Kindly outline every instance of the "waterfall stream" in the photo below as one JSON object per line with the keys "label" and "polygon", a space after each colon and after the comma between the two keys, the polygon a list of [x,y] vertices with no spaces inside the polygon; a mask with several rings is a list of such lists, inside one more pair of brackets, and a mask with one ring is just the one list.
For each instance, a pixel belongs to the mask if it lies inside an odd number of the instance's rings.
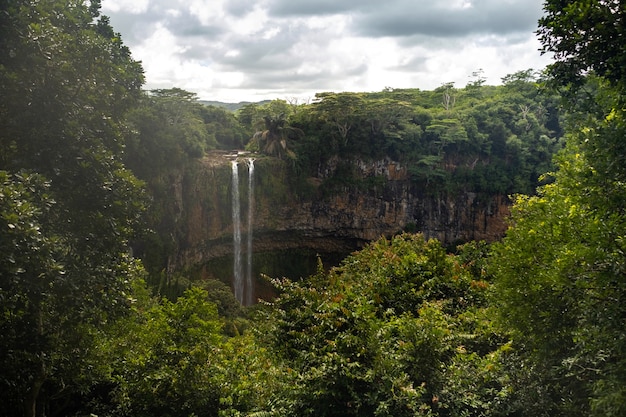
{"label": "waterfall stream", "polygon": [[248,229],[247,240],[247,257],[246,272],[245,305],[252,305],[254,302],[254,282],[252,274],[252,257],[253,253],[252,249],[253,237],[253,228],[254,188],[254,159],[250,158],[248,161],[248,208],[247,225]]}
{"label": "waterfall stream", "polygon": [[248,183],[247,198],[248,202],[247,213],[247,231],[246,254],[246,269],[244,274],[242,259],[242,236],[241,207],[239,183],[239,164],[236,160],[232,161],[232,191],[231,195],[232,199],[233,241],[233,284],[234,294],[237,300],[243,305],[252,305],[254,302],[254,283],[252,269],[253,220],[254,198],[254,160],[250,158],[247,165],[248,169]]}
{"label": "waterfall stream", "polygon": [[238,161],[232,161],[232,209],[233,231],[233,257],[234,261],[233,270],[233,284],[234,294],[237,300],[243,303],[244,297],[244,285],[241,250],[241,230],[240,207]]}

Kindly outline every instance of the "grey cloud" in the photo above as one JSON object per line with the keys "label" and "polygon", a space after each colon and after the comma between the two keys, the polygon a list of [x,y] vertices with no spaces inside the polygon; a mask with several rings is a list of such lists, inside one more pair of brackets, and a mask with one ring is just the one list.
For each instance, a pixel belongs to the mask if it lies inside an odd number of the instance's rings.
{"label": "grey cloud", "polygon": [[125,13],[108,12],[107,14],[110,18],[111,23],[115,31],[121,33],[123,41],[127,44],[132,45],[137,44],[150,35],[154,29],[154,21],[147,19],[138,19],[137,15],[133,15]]}
{"label": "grey cloud", "polygon": [[352,12],[372,5],[379,5],[384,7],[385,3],[378,0],[301,0],[297,1],[293,0],[269,0],[267,4],[269,14],[273,16],[284,17],[307,16],[317,16]]}
{"label": "grey cloud", "polygon": [[261,37],[243,37],[231,38],[228,43],[230,50],[237,51],[237,55],[231,56],[227,56],[225,50],[220,58],[216,57],[223,68],[227,70],[235,70],[243,68],[252,70],[286,67],[295,65],[289,57],[292,48],[299,38],[299,34],[283,30],[273,37],[265,40]]}
{"label": "grey cloud", "polygon": [[318,86],[324,80],[329,80],[332,75],[330,71],[326,70],[313,73],[303,74],[294,70],[286,71],[277,70],[271,72],[265,71],[261,71],[257,73],[248,73],[242,88],[255,88],[259,86],[263,86],[270,89],[281,88],[287,86],[296,86],[299,88],[306,88],[310,86]]}
{"label": "grey cloud", "polygon": [[184,37],[201,37],[207,39],[217,39],[228,32],[224,27],[213,25],[202,25],[196,17],[192,15],[182,15],[175,18],[168,19],[165,25],[174,35],[178,35]]}
{"label": "grey cloud", "polygon": [[298,70],[301,68],[292,68],[286,69],[277,67],[272,71],[266,71],[250,72],[246,73],[246,79],[241,88],[256,88],[261,87],[271,89],[308,90],[324,91],[337,89],[341,90],[345,88],[344,84],[346,79],[357,79],[367,74],[368,68],[366,64],[363,63],[343,68],[340,74],[328,68],[324,68],[313,72],[305,72]]}
{"label": "grey cloud", "polygon": [[418,72],[426,70],[426,67],[429,57],[425,56],[413,56],[403,62],[399,65],[387,67],[388,69],[396,71],[407,72]]}
{"label": "grey cloud", "polygon": [[504,34],[533,31],[537,25],[541,0],[471,0],[471,7],[463,8],[450,8],[447,3],[424,0],[419,1],[403,0],[396,0],[388,3],[374,12],[356,14],[353,20],[352,29],[361,36],[374,37],[388,36],[393,37],[403,37],[417,35],[422,35],[440,37],[459,37],[471,34]]}
{"label": "grey cloud", "polygon": [[[185,0],[150,0],[147,11],[139,14],[106,11],[114,28],[132,50],[153,34],[160,24],[177,37],[177,44],[184,47],[179,54],[182,62],[190,61],[205,66],[214,72],[243,74],[243,84],[235,86],[225,80],[224,89],[274,92],[340,91],[360,85],[371,85],[372,79],[382,72],[401,75],[403,81],[416,74],[415,85],[420,85],[428,71],[428,62],[440,51],[460,50],[469,42],[476,46],[491,46],[513,50],[531,37],[541,13],[541,0],[465,0],[473,5],[469,8],[450,9],[449,4],[463,0],[225,0],[221,12],[227,15],[223,18],[208,17],[209,24],[203,24],[198,16],[194,16]],[[398,56],[391,57],[389,62],[364,62],[374,51],[356,50],[373,38],[393,38]],[[257,33],[237,33],[230,24],[260,11],[259,22],[269,17],[268,25]],[[350,38],[361,37],[358,42],[350,44]],[[377,67],[377,72],[369,73],[371,67]],[[162,52],[157,49],[148,53],[158,54]],[[329,48],[333,40],[339,40]],[[386,45],[392,42],[379,42]]]}
{"label": "grey cloud", "polygon": [[176,36],[189,37],[199,37],[216,38],[228,32],[228,28],[214,25],[210,26],[203,25],[198,18],[192,14],[186,9],[180,7],[176,7],[177,15],[169,14],[167,11],[173,8],[171,3],[166,0],[154,0],[149,3],[148,8],[145,12],[137,14],[132,14],[125,12],[105,12],[110,18],[113,26],[115,30],[122,33],[124,41],[130,45],[139,44],[153,32],[156,25],[161,24]]}
{"label": "grey cloud", "polygon": [[248,0],[229,0],[226,5],[226,11],[230,14],[236,17],[242,17],[253,11],[256,2],[252,2]]}

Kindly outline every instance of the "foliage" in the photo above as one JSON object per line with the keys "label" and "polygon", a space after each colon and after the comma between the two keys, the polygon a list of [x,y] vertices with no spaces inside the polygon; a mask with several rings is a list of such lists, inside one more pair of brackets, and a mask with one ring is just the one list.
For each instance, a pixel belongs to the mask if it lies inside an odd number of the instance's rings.
{"label": "foliage", "polygon": [[293,141],[304,134],[301,130],[288,125],[283,112],[276,118],[269,116],[264,116],[264,130],[256,132],[248,145],[248,149],[257,150],[268,155],[277,157],[281,159],[285,158],[294,159],[295,155],[292,150],[288,147],[288,142]]}
{"label": "foliage", "polygon": [[[239,149],[244,146],[249,137],[248,131],[237,119],[233,113],[218,107],[205,106],[200,108],[200,114],[204,121],[206,128],[210,135],[209,144],[210,144],[215,141],[219,149]],[[208,148],[212,147],[209,145]]]}
{"label": "foliage", "polygon": [[222,147],[242,146],[243,129],[237,122],[233,114],[218,108],[204,106],[198,103],[195,94],[178,88],[152,90],[143,95],[138,104],[127,113],[126,118],[130,133],[126,139],[124,153],[124,163],[140,178],[146,182],[146,187],[152,199],[151,209],[146,213],[145,224],[150,231],[135,241],[133,246],[137,256],[141,257],[151,276],[151,284],[158,283],[161,274],[166,266],[168,255],[175,249],[175,238],[179,232],[175,223],[180,208],[172,197],[172,184],[185,175],[192,175],[193,164],[209,150]]}
{"label": "foliage", "polygon": [[271,415],[270,411],[264,411],[262,407],[266,406],[274,401],[274,396],[283,385],[285,370],[276,362],[275,358],[265,345],[261,345],[250,333],[228,339],[221,347],[215,371],[224,375],[218,415],[222,417],[241,417]]}
{"label": "foliage", "polygon": [[[64,306],[69,300],[73,305],[76,301],[67,298],[64,293],[65,270],[61,262],[67,248],[60,237],[51,233],[48,227],[50,208],[54,203],[48,192],[49,185],[38,175],[25,175],[14,178],[1,170],[0,209],[0,245],[3,254],[0,277],[0,296],[2,312],[0,326],[3,336],[0,349],[3,374],[2,406],[4,413],[11,414],[26,410],[38,397],[45,383],[51,379],[55,382],[63,378],[76,383],[81,373],[80,366],[84,364],[86,350],[82,344],[75,346],[78,355],[70,358],[63,343],[76,342],[77,336],[71,329],[77,317],[66,318],[67,310]],[[68,366],[71,358],[78,367]]]}
{"label": "foliage", "polygon": [[199,112],[202,106],[196,103],[195,94],[178,89],[156,90],[144,96],[139,104],[128,113],[127,118],[135,134],[129,137],[126,142],[125,157],[125,163],[141,178],[147,180],[161,177],[162,173],[182,165],[187,158],[196,158],[202,156],[206,148],[216,144],[210,142],[208,133]]}
{"label": "foliage", "polygon": [[[125,162],[147,185],[154,202],[147,216],[147,224],[153,232],[134,242],[135,254],[141,257],[150,275],[149,283],[157,287],[164,279],[169,255],[183,244],[184,226],[177,222],[182,211],[178,199],[172,199],[172,186],[196,177],[198,169],[197,157],[201,151],[227,147],[241,149],[245,143],[246,150],[288,160],[288,182],[274,183],[277,191],[289,187],[302,199],[325,198],[336,193],[379,189],[388,179],[384,173],[364,173],[359,166],[374,161],[396,160],[406,172],[412,187],[427,195],[439,195],[472,192],[486,195],[534,192],[541,174],[552,168],[551,157],[559,147],[562,133],[558,96],[543,91],[533,70],[527,70],[505,77],[503,86],[486,86],[480,83],[462,88],[447,84],[433,91],[421,91],[416,89],[386,90],[375,93],[319,93],[313,103],[299,104],[282,100],[245,105],[234,114],[227,114],[225,110],[198,105],[194,94],[178,89],[154,91],[142,98],[141,103],[127,114],[132,134],[126,141]],[[446,94],[450,96],[447,111],[442,104]],[[285,194],[267,189],[271,194],[284,198]],[[197,130],[182,129],[189,124]]]}
{"label": "foliage", "polygon": [[203,156],[207,150],[212,150],[219,146],[228,148],[241,147],[244,129],[238,124],[233,114],[221,108],[204,106],[198,103],[196,94],[177,88],[153,90],[143,95],[139,104],[126,115],[133,133],[126,141],[125,162],[140,178],[148,181],[151,185],[175,169],[180,169],[191,161]]}
{"label": "foliage", "polygon": [[1,343],[3,374],[1,385],[3,414],[31,416],[60,413],[75,394],[85,392],[100,373],[102,364],[93,355],[98,328],[127,310],[131,281],[140,274],[140,268],[128,255],[128,240],[133,237],[144,203],[140,184],[120,162],[123,143],[123,114],[136,102],[143,79],[141,66],[130,58],[130,53],[103,17],[98,19],[99,3],[47,1],[43,2],[3,1],[0,16],[0,89],[3,100],[0,106],[0,169],[5,170],[2,175],[2,245],[6,258],[0,278],[3,338]]}
{"label": "foliage", "polygon": [[531,69],[505,77],[503,86],[491,87],[480,84],[458,89],[449,84],[433,91],[421,91],[416,89],[388,90],[378,93],[319,93],[312,104],[306,105],[289,118],[290,123],[302,130],[303,136],[293,147],[301,171],[310,175],[319,175],[316,171],[320,165],[338,157],[348,161],[358,157],[367,160],[391,158],[407,166],[414,182],[433,192],[451,192],[466,191],[492,193],[532,192],[538,183],[538,176],[552,168],[551,157],[560,147],[559,140],[561,133],[558,97],[543,91]]}
{"label": "foliage", "polygon": [[567,403],[557,407],[550,415],[588,415],[592,406],[598,410],[598,415],[621,415],[624,410],[623,384],[625,376],[622,355],[624,347],[620,322],[625,313],[623,308],[624,290],[623,279],[625,261],[622,235],[626,232],[623,211],[626,194],[617,168],[611,169],[610,174],[601,167],[604,161],[596,158],[587,145],[590,141],[606,143],[622,137],[624,127],[621,114],[599,123],[594,130],[587,129],[569,143],[567,151],[560,156],[556,182],[542,188],[539,197],[518,197],[513,217],[514,225],[502,245],[498,247],[495,262],[500,284],[497,299],[506,315],[506,324],[517,331],[520,347],[530,362],[538,362],[537,371],[552,368],[540,381],[552,389],[551,398],[564,396]]}
{"label": "foliage", "polygon": [[623,70],[626,66],[626,45],[624,41],[624,8],[619,0],[577,0],[565,2],[554,0],[544,1],[545,15],[540,19],[538,34],[543,46],[543,51],[554,54],[555,62],[548,67],[555,80],[563,85],[571,83],[582,84],[589,69],[621,88],[625,88],[626,75]]}
{"label": "foliage", "polygon": [[[501,339],[493,333],[482,310],[487,282],[471,277],[471,272],[444,251],[436,240],[426,241],[419,235],[400,235],[390,241],[383,239],[348,257],[341,266],[326,274],[322,270],[304,282],[274,280],[282,294],[271,305],[261,336],[287,368],[285,387],[277,393],[272,409],[281,415],[379,415],[484,415],[489,412],[490,395],[497,391],[506,396],[503,386],[497,375],[497,351]],[[462,380],[489,363],[483,371],[483,378],[470,387],[463,385]],[[472,400],[468,400],[466,389],[472,392]]]}
{"label": "foliage", "polygon": [[[566,149],[557,157],[558,169],[553,175],[553,183],[542,187],[536,197],[518,197],[514,208],[512,226],[505,240],[494,249],[493,268],[497,281],[494,300],[498,305],[502,324],[513,331],[515,354],[507,366],[515,389],[512,404],[521,412],[550,416],[618,416],[626,414],[626,363],[623,358],[626,347],[623,334],[626,260],[624,254],[626,183],[624,136],[626,128],[623,100],[624,86],[620,63],[623,58],[623,42],[614,32],[622,29],[611,23],[622,20],[623,8],[616,2],[550,2],[546,3],[547,16],[540,22],[544,50],[556,52],[557,61],[551,68],[556,83],[567,87],[572,107],[579,112],[573,119]],[[584,81],[579,77],[590,68],[603,77],[589,76]]]}
{"label": "foliage", "polygon": [[83,413],[121,417],[126,416],[242,416],[259,409],[259,404],[266,404],[281,375],[281,370],[272,360],[266,348],[257,344],[249,334],[226,338],[223,318],[218,315],[218,307],[210,301],[211,293],[193,286],[174,302],[150,296],[144,282],[137,282],[134,287],[134,298],[130,313],[108,326],[99,335],[100,346],[98,353],[105,367],[99,383],[81,409]]}
{"label": "foliage", "polygon": [[193,287],[174,303],[164,300],[157,303],[145,297],[138,302],[132,314],[116,323],[107,343],[112,358],[110,378],[115,385],[113,397],[121,415],[146,416],[156,415],[165,416],[189,415],[204,416],[216,416],[220,397],[221,374],[215,372],[218,359],[217,350],[221,341],[221,325],[215,305],[208,302],[206,292]]}
{"label": "foliage", "polygon": [[[558,95],[543,88],[544,80],[531,69],[505,76],[501,87],[486,86],[479,70],[464,89],[448,83],[432,91],[388,88],[376,93],[319,93],[313,103],[300,105],[282,100],[244,106],[235,114],[199,103],[195,94],[176,88],[141,93],[142,70],[104,16],[99,15],[100,1],[38,2],[0,0],[0,233],[0,414],[11,416],[78,415],[313,416],[512,416],[621,416],[626,414],[625,296],[626,118],[624,111],[623,7],[615,1],[547,1],[539,32],[545,52],[555,52],[557,61],[548,71],[572,103],[566,126]],[[481,243],[469,243],[450,256],[438,242],[407,234],[374,242],[329,272],[322,269],[300,282],[273,280],[281,295],[258,308],[260,315],[253,323],[222,283],[208,282],[170,300],[152,297],[141,279],[144,269],[128,252],[146,202],[141,177],[155,202],[145,220],[158,234],[144,234],[140,252],[157,280],[166,276],[162,268],[178,230],[170,190],[172,179],[194,174],[193,162],[212,149],[248,148],[289,160],[297,173],[325,180],[324,190],[379,186],[384,177],[358,178],[353,160],[395,159],[408,168],[412,181],[430,192],[534,193],[539,175],[552,169],[551,157],[560,147],[565,125],[569,132],[567,148],[556,158],[558,171],[546,177],[536,196],[517,196],[509,234],[492,249]]]}

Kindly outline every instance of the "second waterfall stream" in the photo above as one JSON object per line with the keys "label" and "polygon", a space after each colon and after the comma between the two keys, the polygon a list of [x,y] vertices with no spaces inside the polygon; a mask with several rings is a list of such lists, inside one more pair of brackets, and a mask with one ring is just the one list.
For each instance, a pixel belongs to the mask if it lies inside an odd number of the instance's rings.
{"label": "second waterfall stream", "polygon": [[239,174],[239,162],[236,160],[232,161],[232,208],[233,230],[233,288],[236,299],[243,305],[247,306],[254,304],[254,280],[252,274],[252,259],[254,207],[253,201],[254,197],[254,161],[251,157],[246,164],[248,169],[247,194],[242,194],[247,196],[247,214],[246,265],[245,272],[243,267],[242,242],[241,196]]}

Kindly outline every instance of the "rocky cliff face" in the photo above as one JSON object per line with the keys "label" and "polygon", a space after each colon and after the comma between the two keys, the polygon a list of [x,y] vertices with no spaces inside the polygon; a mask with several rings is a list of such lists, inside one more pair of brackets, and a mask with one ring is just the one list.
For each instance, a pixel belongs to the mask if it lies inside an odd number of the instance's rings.
{"label": "rocky cliff face", "polygon": [[[506,229],[505,218],[509,211],[509,202],[505,196],[496,195],[487,197],[468,192],[434,197],[410,181],[406,167],[388,159],[372,162],[354,160],[349,163],[352,177],[358,179],[349,184],[337,183],[329,186],[341,166],[346,167],[346,161],[334,160],[320,167],[316,176],[303,181],[294,178],[285,161],[268,158],[255,159],[254,193],[252,201],[248,201],[247,156],[239,155],[241,213],[246,213],[251,203],[254,220],[253,253],[258,253],[306,248],[323,253],[347,253],[357,249],[369,241],[405,230],[419,232],[448,244],[472,240],[493,240],[501,237]],[[194,268],[213,259],[229,256],[233,251],[232,188],[231,160],[236,156],[216,153],[205,158],[186,173],[176,178],[172,195],[179,214],[176,220],[180,231],[178,252],[171,265],[176,269]],[[248,234],[246,216],[242,214],[242,234]]]}

